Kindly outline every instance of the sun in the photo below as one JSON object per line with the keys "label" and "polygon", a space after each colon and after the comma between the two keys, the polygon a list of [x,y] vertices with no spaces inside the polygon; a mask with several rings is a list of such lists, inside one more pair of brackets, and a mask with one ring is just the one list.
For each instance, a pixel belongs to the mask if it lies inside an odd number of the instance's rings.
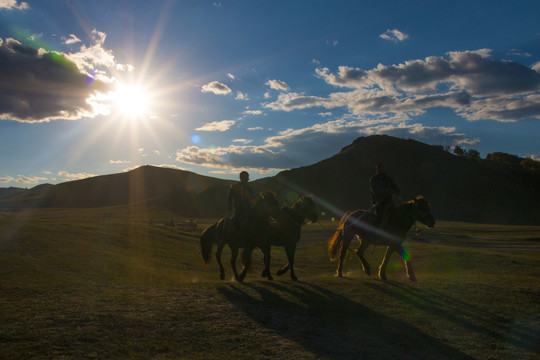
{"label": "sun", "polygon": [[120,116],[133,119],[133,120],[142,119],[149,116],[151,101],[151,96],[149,91],[142,86],[136,85],[118,84],[115,90],[112,94],[113,106],[114,111]]}

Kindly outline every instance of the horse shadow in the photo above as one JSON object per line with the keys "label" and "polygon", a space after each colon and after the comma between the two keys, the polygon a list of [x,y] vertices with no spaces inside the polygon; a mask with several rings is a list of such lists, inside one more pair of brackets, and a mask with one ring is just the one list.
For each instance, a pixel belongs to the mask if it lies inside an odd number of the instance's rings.
{"label": "horse shadow", "polygon": [[[368,286],[377,291],[381,292],[386,296],[394,298],[433,316],[457,327],[465,328],[480,335],[486,339],[491,339],[495,344],[504,341],[508,344],[527,352],[540,352],[540,329],[526,323],[515,323],[509,326],[515,320],[504,316],[487,311],[478,306],[462,301],[458,297],[439,293],[435,291],[415,288],[395,281],[388,281],[384,283],[364,283]],[[505,334],[505,338],[501,340],[501,334]]]}
{"label": "horse shadow", "polygon": [[412,359],[425,358],[448,359],[473,359],[469,356],[405,322],[391,318],[340,295],[314,284],[301,282],[284,285],[268,282],[269,283],[227,284],[218,288],[219,292],[233,305],[258,324],[311,352],[315,358],[338,359],[372,358],[383,359],[389,358]]}

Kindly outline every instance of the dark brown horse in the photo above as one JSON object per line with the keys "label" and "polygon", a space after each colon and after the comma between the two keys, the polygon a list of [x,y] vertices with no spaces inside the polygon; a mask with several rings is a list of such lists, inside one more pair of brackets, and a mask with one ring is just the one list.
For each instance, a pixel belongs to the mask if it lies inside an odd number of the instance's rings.
{"label": "dark brown horse", "polygon": [[339,259],[337,271],[338,277],[342,277],[342,269],[347,250],[355,234],[360,240],[360,245],[355,252],[362,264],[363,269],[369,276],[371,272],[369,265],[364,257],[364,252],[369,245],[385,245],[387,249],[383,260],[379,268],[379,276],[381,280],[386,280],[386,267],[392,252],[397,252],[404,260],[408,277],[412,282],[416,280],[408,253],[401,246],[409,230],[417,220],[429,227],[436,225],[428,201],[421,196],[392,208],[383,230],[373,226],[374,214],[363,209],[345,213],[334,235],[329,242],[329,253],[331,261]]}
{"label": "dark brown horse", "polygon": [[[258,237],[265,233],[263,228],[269,224],[268,217],[275,216],[280,212],[280,205],[276,198],[274,193],[268,192],[261,193],[253,208],[246,214],[245,225],[246,229],[243,237],[233,225],[230,217],[224,217],[204,230],[201,235],[200,240],[201,251],[203,259],[206,264],[210,264],[213,245],[217,244],[216,259],[219,266],[221,280],[225,280],[225,271],[221,259],[221,254],[226,244],[231,250],[231,257],[230,262],[236,281],[242,281],[236,269],[236,262],[239,250],[244,247],[244,243],[248,240],[244,236]],[[252,227],[260,228],[262,232],[256,232],[251,230]]]}
{"label": "dark brown horse", "polygon": [[270,256],[271,246],[280,246],[285,247],[288,263],[276,273],[279,277],[290,270],[291,279],[295,281],[297,280],[294,270],[294,264],[296,247],[301,235],[301,227],[307,221],[316,222],[318,219],[318,214],[315,202],[310,196],[302,196],[291,207],[285,206],[281,208],[281,213],[274,217],[275,221],[266,231],[263,237],[250,237],[253,241],[246,243],[243,255],[244,269],[241,275],[242,280],[250,266],[252,253],[255,247],[259,247],[262,251],[264,255],[264,261],[265,267],[261,275],[269,280],[273,280],[270,270]]}

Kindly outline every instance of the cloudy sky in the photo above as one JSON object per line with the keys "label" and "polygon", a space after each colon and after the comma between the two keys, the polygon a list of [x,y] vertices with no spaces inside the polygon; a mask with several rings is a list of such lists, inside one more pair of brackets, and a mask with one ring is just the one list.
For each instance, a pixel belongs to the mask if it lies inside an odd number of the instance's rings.
{"label": "cloudy sky", "polygon": [[360,136],[384,134],[436,144],[479,150],[483,158],[490,152],[501,151],[521,156],[540,157],[540,1],[437,1],[203,0],[164,1],[120,0],[68,0],[32,1],[0,0],[0,187],[31,187],[43,183],[54,183],[125,171],[145,164],[174,167],[225,179],[237,179],[239,170],[249,170],[252,179],[275,175],[280,170],[309,165],[331,156]]}

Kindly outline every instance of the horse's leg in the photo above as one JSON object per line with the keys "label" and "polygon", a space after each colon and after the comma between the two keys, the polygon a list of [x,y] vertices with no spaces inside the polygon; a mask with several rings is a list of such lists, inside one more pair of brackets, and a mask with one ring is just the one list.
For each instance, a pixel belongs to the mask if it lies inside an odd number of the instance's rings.
{"label": "horse's leg", "polygon": [[239,248],[237,247],[231,247],[231,255],[230,264],[232,268],[234,275],[236,281],[239,281],[239,275],[237,271],[236,265],[237,255],[238,257]]}
{"label": "horse's leg", "polygon": [[345,258],[347,254],[347,250],[354,235],[350,230],[347,230],[347,227],[344,227],[342,231],[343,231],[343,239],[340,251],[340,253],[337,271],[337,276],[341,278],[342,276],[343,278],[342,270],[343,272],[343,265]]}
{"label": "horse's leg", "polygon": [[269,246],[265,246],[260,249],[263,251],[264,257],[264,265],[265,267],[261,274],[262,277],[265,277],[269,280],[274,280],[271,274],[270,269],[271,251],[271,247]]}
{"label": "horse's leg", "polygon": [[243,256],[244,262],[244,266],[242,271],[239,277],[239,281],[242,282],[245,278],[246,277],[249,265],[246,265],[251,263],[251,259],[253,250],[253,248],[249,247],[250,248],[246,247],[245,246]]}
{"label": "horse's leg", "polygon": [[401,246],[398,246],[396,251],[398,252],[403,259],[405,264],[406,271],[408,278],[412,281],[416,281],[416,277],[410,260],[410,257]]}
{"label": "horse's leg", "polygon": [[224,247],[224,244],[220,243],[217,248],[216,255],[216,260],[219,266],[220,272],[220,279],[223,280],[225,279],[225,273],[224,268],[222,264],[221,257],[222,251]]}
{"label": "horse's leg", "polygon": [[382,280],[386,280],[386,267],[389,261],[390,257],[394,251],[394,250],[395,249],[390,246],[388,246],[384,257],[382,262],[379,268],[379,278]]}
{"label": "horse's leg", "polygon": [[288,246],[285,248],[288,260],[288,267],[290,271],[290,274],[291,280],[296,281],[298,280],[295,274],[294,269],[294,262],[295,258],[296,244],[295,244],[291,246]]}
{"label": "horse's leg", "polygon": [[289,267],[290,267],[288,263],[285,266],[277,271],[277,275],[280,276],[286,273],[289,269]]}
{"label": "horse's leg", "polygon": [[367,248],[370,245],[367,241],[360,239],[360,244],[359,248],[355,252],[359,259],[360,259],[364,272],[369,276],[371,275],[371,272],[369,264],[365,258],[364,257],[364,253]]}

